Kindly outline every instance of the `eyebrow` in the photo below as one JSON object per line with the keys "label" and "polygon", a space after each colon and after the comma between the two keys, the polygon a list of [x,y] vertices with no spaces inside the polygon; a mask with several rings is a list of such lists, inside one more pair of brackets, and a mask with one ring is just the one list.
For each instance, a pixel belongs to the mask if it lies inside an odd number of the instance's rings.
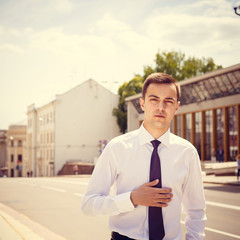
{"label": "eyebrow", "polygon": [[[176,99],[172,97],[166,97],[168,98],[164,98],[164,100],[171,100],[175,101]],[[149,95],[148,98],[153,97],[159,99],[161,98],[155,95]]]}

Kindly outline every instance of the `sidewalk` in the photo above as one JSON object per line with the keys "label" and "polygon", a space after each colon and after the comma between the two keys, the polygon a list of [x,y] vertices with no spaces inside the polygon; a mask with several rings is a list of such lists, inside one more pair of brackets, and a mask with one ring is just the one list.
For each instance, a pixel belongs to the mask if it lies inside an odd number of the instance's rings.
{"label": "sidewalk", "polygon": [[203,173],[203,182],[205,183],[220,184],[225,185],[240,186],[240,181],[239,179],[238,181],[236,176],[224,176],[208,175],[204,175]]}
{"label": "sidewalk", "polygon": [[[0,203],[0,240],[66,240],[66,239],[52,232],[46,228],[35,222],[30,219],[5,205]],[[203,171],[203,183],[219,184],[226,185],[230,185],[238,187],[240,186],[240,181],[237,181],[237,176],[224,176],[206,175]]]}
{"label": "sidewalk", "polygon": [[58,235],[37,223],[33,221],[27,217],[21,214],[5,205],[1,203],[0,204],[0,240],[66,240],[66,239]]}

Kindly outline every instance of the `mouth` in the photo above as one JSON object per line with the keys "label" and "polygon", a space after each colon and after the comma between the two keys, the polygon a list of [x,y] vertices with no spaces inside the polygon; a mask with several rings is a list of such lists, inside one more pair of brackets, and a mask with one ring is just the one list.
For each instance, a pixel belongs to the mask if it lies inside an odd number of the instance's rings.
{"label": "mouth", "polygon": [[161,114],[156,114],[155,117],[158,118],[165,118],[165,116]]}

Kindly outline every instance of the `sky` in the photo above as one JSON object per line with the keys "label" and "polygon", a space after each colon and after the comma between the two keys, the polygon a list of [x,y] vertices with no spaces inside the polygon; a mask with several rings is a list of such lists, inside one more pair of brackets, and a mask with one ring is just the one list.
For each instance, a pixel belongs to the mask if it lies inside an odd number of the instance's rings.
{"label": "sky", "polygon": [[27,118],[27,107],[34,103],[37,108],[55,99],[55,95],[64,93],[76,86],[91,78],[110,90],[116,93],[119,86],[133,78],[135,74],[142,74],[144,65],[154,66],[155,53],[165,51],[178,51],[192,57],[205,58],[212,57],[216,64],[226,67],[240,63],[240,17],[234,13],[233,7],[240,5],[240,1],[234,0],[117,0],[0,0],[0,129],[4,129]]}

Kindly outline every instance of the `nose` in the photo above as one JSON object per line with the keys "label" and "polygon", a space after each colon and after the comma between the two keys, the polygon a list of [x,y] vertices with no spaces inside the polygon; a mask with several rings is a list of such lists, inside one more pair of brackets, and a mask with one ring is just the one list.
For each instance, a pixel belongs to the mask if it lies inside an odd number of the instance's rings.
{"label": "nose", "polygon": [[165,105],[163,101],[159,101],[159,105],[158,103],[157,108],[158,109],[162,111],[165,109]]}

